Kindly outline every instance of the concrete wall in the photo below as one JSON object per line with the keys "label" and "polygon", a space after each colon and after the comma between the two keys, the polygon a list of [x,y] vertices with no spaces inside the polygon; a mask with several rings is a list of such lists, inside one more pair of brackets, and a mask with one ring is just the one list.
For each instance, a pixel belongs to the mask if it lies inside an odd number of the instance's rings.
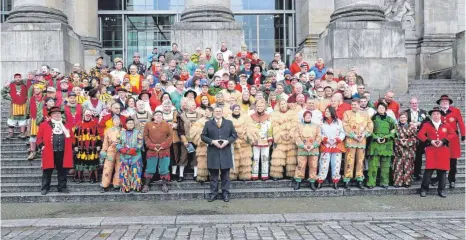
{"label": "concrete wall", "polygon": [[452,73],[452,78],[463,81],[465,81],[465,67],[466,69],[465,60],[465,54],[466,50],[465,45],[465,31],[462,31],[456,35],[456,37],[455,41],[453,45],[453,57],[454,67]]}
{"label": "concrete wall", "polygon": [[18,23],[10,24],[6,23],[2,25],[1,39],[2,45],[1,50],[2,76],[2,81],[7,81],[11,79],[14,73],[18,72],[24,74],[33,69],[40,69],[40,66],[46,64],[52,67],[57,67],[66,74],[69,74],[74,63],[84,64],[84,48],[78,35],[69,29],[68,25],[57,23]]}

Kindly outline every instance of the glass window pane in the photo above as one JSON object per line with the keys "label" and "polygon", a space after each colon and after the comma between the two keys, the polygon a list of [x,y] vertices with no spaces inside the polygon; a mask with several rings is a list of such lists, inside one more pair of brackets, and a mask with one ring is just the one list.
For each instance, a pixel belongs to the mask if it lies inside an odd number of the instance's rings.
{"label": "glass window pane", "polygon": [[102,39],[103,47],[106,48],[117,48],[123,47],[123,43],[122,22],[122,16],[120,15],[103,15],[99,18],[101,18],[102,26]]}
{"label": "glass window pane", "polygon": [[121,0],[98,0],[98,10],[120,10],[124,9],[122,7]]}
{"label": "glass window pane", "polygon": [[109,57],[110,55],[111,62],[111,66],[109,67],[114,67],[113,64],[113,60],[118,57],[121,58],[123,57],[123,51],[121,50],[105,50],[105,52]]}
{"label": "glass window pane", "polygon": [[235,15],[235,20],[240,23],[242,23],[243,28],[244,32],[245,42],[248,48],[248,51],[258,51],[257,40],[257,19],[256,15]]}
{"label": "glass window pane", "polygon": [[184,0],[125,0],[125,9],[128,10],[177,10],[182,11],[184,8]]}
{"label": "glass window pane", "polygon": [[231,8],[233,11],[246,10],[282,10],[283,8],[283,0],[235,0],[231,1]]}
{"label": "glass window pane", "polygon": [[145,16],[128,16],[127,21],[127,46],[128,46],[126,59],[128,59],[128,63],[131,61],[133,53],[137,51],[141,56],[141,61],[146,62],[154,47],[158,48],[160,53],[170,49],[170,31],[174,22],[175,15],[147,15]]}

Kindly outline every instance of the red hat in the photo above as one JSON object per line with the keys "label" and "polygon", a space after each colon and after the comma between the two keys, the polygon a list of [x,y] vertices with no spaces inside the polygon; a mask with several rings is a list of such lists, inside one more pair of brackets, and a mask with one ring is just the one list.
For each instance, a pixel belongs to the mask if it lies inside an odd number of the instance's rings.
{"label": "red hat", "polygon": [[15,73],[14,76],[14,77],[18,76],[21,77],[23,76],[19,73]]}
{"label": "red hat", "polygon": [[453,100],[448,97],[450,96],[446,95],[442,95],[440,99],[438,101],[437,99],[437,104],[440,104],[440,101],[444,100],[448,100],[450,105],[451,104],[453,103]]}

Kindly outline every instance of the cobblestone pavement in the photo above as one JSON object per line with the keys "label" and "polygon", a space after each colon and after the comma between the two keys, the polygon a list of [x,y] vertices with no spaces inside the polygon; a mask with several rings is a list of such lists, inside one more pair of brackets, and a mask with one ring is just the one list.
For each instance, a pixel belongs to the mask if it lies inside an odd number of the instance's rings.
{"label": "cobblestone pavement", "polygon": [[401,239],[406,240],[413,239],[465,239],[465,223],[464,219],[427,219],[388,221],[337,221],[309,222],[293,224],[287,223],[267,223],[200,225],[165,226],[155,225],[111,226],[106,227],[82,228],[2,228],[2,239],[204,239],[208,240],[219,239],[223,240],[232,239],[268,239],[272,240],[279,239],[384,239]]}
{"label": "cobblestone pavement", "polygon": [[[121,209],[125,209],[125,216],[207,215],[242,214],[264,214],[338,212],[395,212],[418,211],[430,211],[465,210],[465,194],[452,194],[444,199],[432,194],[425,198],[421,198],[417,195],[409,195],[365,196],[344,197],[292,198],[264,199],[233,199],[228,203],[217,201],[210,203],[204,200],[167,201],[109,202],[81,203],[33,203],[1,204],[1,219],[49,218],[103,217],[112,216],[121,216]],[[350,202],[352,207],[347,207]]]}

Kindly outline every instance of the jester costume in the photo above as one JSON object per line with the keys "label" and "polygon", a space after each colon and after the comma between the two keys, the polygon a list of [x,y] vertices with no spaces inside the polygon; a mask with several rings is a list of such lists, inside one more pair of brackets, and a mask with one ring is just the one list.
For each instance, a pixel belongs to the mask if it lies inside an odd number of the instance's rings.
{"label": "jester costume", "polygon": [[[394,120],[386,114],[383,115],[377,114],[372,117],[374,128],[372,135],[372,140],[369,145],[369,151],[368,155],[372,157],[369,160],[368,178],[367,185],[369,187],[375,187],[379,164],[381,169],[380,184],[383,187],[388,187],[389,183],[390,162],[393,155],[394,140],[396,129],[396,124]],[[381,143],[378,142],[377,139],[385,139],[385,142]]]}
{"label": "jester costume", "polygon": [[[305,177],[306,168],[309,167],[309,178],[308,178],[312,185],[317,179],[317,166],[319,154],[319,147],[322,141],[321,134],[321,129],[319,125],[309,122],[305,122],[304,121],[297,126],[295,140],[296,138],[296,144],[298,147],[298,164],[295,173],[295,179],[297,183],[300,183]],[[308,151],[307,147],[312,147],[312,149]]]}
{"label": "jester costume", "polygon": [[272,155],[270,175],[272,178],[279,179],[284,177],[284,171],[283,167],[287,166],[286,167],[286,177],[294,177],[297,162],[296,158],[297,154],[294,136],[293,132],[294,133],[299,122],[296,112],[288,110],[284,111],[278,109],[271,114],[272,126],[272,130],[274,142]]}
{"label": "jester costume", "polygon": [[[14,128],[17,124],[20,128],[21,133],[20,138],[26,138],[26,132],[27,118],[26,114],[27,102],[28,98],[26,85],[21,81],[16,80],[3,89],[2,94],[3,99],[10,100],[11,102],[9,117],[7,121],[7,124],[9,128],[9,133],[8,137],[12,137],[13,135]],[[15,74],[15,76],[19,75],[20,74]]]}
{"label": "jester costume", "polygon": [[120,157],[120,166],[119,175],[121,187],[121,191],[126,193],[132,190],[136,191],[140,191],[142,187],[142,158],[141,151],[143,144],[143,132],[136,129],[132,130],[128,130],[122,129],[119,141],[116,147],[119,153]]}
{"label": "jester costume", "polygon": [[[105,131],[102,147],[102,150],[100,154],[100,163],[104,165],[102,177],[102,181],[101,185],[104,189],[108,188],[111,182],[113,182],[113,187],[118,188],[120,184],[119,178],[120,160],[120,154],[117,154],[116,144],[120,138],[120,134],[121,128],[119,127],[112,127]],[[113,176],[113,171],[115,173]]]}
{"label": "jester costume", "polygon": [[[40,106],[43,99],[42,91],[40,93],[33,95],[28,99],[27,104],[26,113],[30,118],[28,128],[29,133],[30,137],[29,141],[30,143],[30,153],[28,157],[28,160],[32,160],[35,158],[36,154],[36,136],[38,132],[38,126],[36,123],[37,116],[38,114],[41,110]],[[37,84],[38,87],[42,90],[42,85]]]}
{"label": "jester costume", "polygon": [[[96,120],[91,118],[89,121],[84,120],[80,121],[77,125],[73,125],[75,129],[74,131],[75,139],[74,147],[78,149],[76,153],[75,162],[75,168],[78,174],[78,179],[82,179],[81,178],[83,171],[89,171],[89,178],[96,182],[98,177],[97,172],[97,167],[99,164],[99,148],[101,147],[102,143],[99,133],[98,125]],[[94,175],[92,178],[92,173]]]}
{"label": "jester costume", "polygon": [[193,143],[197,146],[196,150],[197,166],[198,169],[197,176],[196,180],[200,182],[204,182],[208,180],[209,172],[207,166],[207,145],[201,140],[201,136],[205,123],[210,120],[210,119],[203,117],[197,121],[191,126],[190,137],[191,138]]}
{"label": "jester costume", "polygon": [[234,150],[234,154],[235,168],[232,170],[230,170],[230,180],[250,180],[252,176],[252,156],[253,156],[251,143],[258,141],[259,137],[259,130],[253,122],[251,118],[249,118],[247,114],[243,112],[243,114],[237,116],[233,114],[228,120],[231,120],[233,124],[238,135],[237,140],[233,143]]}

